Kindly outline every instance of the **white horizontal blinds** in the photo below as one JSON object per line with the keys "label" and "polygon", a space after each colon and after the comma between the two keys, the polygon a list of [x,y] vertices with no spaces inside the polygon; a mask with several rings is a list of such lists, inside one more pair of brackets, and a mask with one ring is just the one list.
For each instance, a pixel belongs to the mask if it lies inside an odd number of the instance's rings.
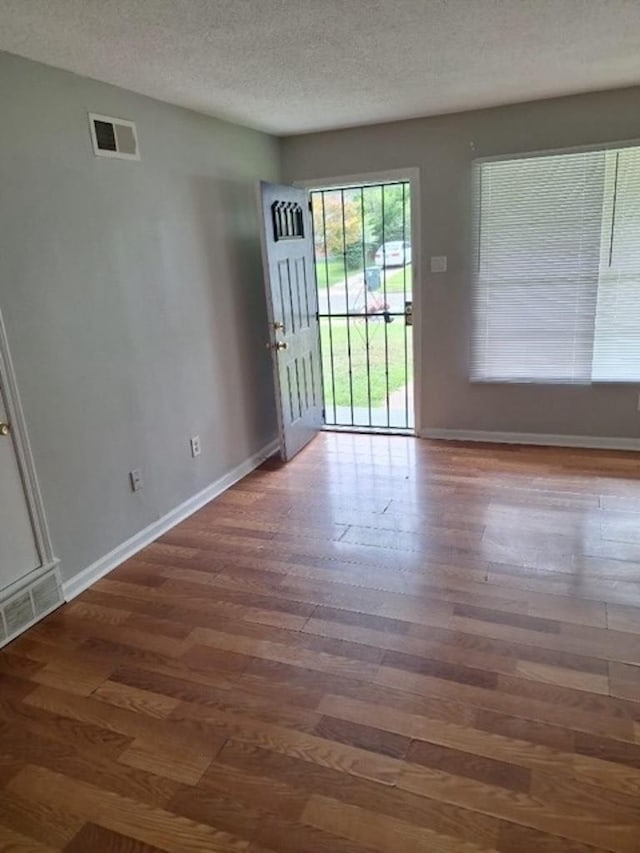
{"label": "white horizontal blinds", "polygon": [[640,381],[640,148],[634,147],[606,153],[606,182],[599,284],[596,314],[592,377],[593,381]]}
{"label": "white horizontal blinds", "polygon": [[605,153],[597,151],[483,163],[476,166],[476,259],[473,350],[471,376],[475,380],[534,382],[590,382],[601,251]]}

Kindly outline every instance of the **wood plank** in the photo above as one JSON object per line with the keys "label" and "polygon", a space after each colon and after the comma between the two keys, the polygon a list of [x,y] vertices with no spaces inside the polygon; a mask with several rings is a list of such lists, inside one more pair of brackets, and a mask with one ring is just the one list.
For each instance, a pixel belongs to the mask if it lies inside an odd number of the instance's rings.
{"label": "wood plank", "polygon": [[516,668],[517,674],[535,681],[541,681],[595,693],[600,693],[606,696],[609,695],[609,679],[607,675],[581,672],[567,668],[526,661],[519,661]]}
{"label": "wood plank", "polygon": [[498,786],[509,790],[527,792],[531,784],[531,773],[526,767],[473,754],[424,741],[413,741],[407,755],[407,761],[442,770],[447,773],[471,778],[493,786]]}
{"label": "wood plank", "polygon": [[627,631],[634,634],[640,634],[640,606],[634,606],[610,604],[607,607],[607,627],[614,630],[621,631]]}
{"label": "wood plank", "polygon": [[320,736],[336,742],[344,743],[377,753],[397,758],[404,758],[409,750],[410,744],[410,739],[402,735],[391,732],[375,726],[363,725],[358,722],[346,721],[336,717],[323,715],[316,726],[315,731]]}
{"label": "wood plank", "polygon": [[195,822],[165,810],[135,801],[89,784],[75,781],[66,776],[32,766],[27,766],[9,783],[8,790],[23,797],[29,797],[52,808],[61,808],[67,802],[73,802],[75,808],[81,809],[88,819],[116,833],[136,839],[153,847],[159,845],[169,853],[204,853],[210,851],[225,853],[239,853],[247,849],[247,843],[226,833]]}
{"label": "wood plank", "polygon": [[0,700],[0,718],[12,726],[21,725],[25,731],[35,736],[40,736],[46,739],[51,738],[62,744],[71,744],[88,756],[117,757],[130,743],[132,738],[109,727],[90,722],[73,719],[27,703],[3,696]]}
{"label": "wood plank", "polygon": [[401,789],[493,816],[549,834],[556,835],[586,844],[594,844],[621,853],[631,853],[637,849],[637,823],[633,812],[626,813],[621,821],[621,813],[617,810],[612,814],[607,810],[594,810],[592,803],[555,803],[524,793],[509,791],[498,786],[490,786],[474,780],[408,764],[399,777],[397,784]]}
{"label": "wood plank", "polygon": [[56,853],[56,849],[48,844],[39,842],[14,830],[9,827],[3,827],[1,839],[4,849],[9,853]]}
{"label": "wood plank", "polygon": [[181,798],[176,798],[172,805],[177,812],[183,813],[198,821],[211,821],[228,831],[236,831],[251,841],[249,851],[277,851],[281,853],[319,853],[330,850],[342,853],[371,853],[371,849],[322,829],[261,810],[246,804],[241,805],[212,791],[206,787],[200,787],[192,789]]}
{"label": "wood plank", "polygon": [[[279,778],[277,774],[268,775],[268,767],[255,768],[252,763],[244,761],[245,754],[262,755],[267,751],[228,740],[221,751],[205,771],[198,788],[226,799],[230,799],[244,807],[255,809],[293,821],[299,820],[309,795],[306,786],[301,785],[299,779]],[[184,787],[171,801],[171,807],[182,814],[180,803],[186,802],[188,808],[192,806],[194,795],[193,787]],[[317,769],[304,762],[299,762],[307,773],[307,780]],[[234,764],[233,759],[240,755],[240,762]],[[285,760],[285,756],[269,753]]]}
{"label": "wood plank", "polygon": [[320,715],[309,709],[317,705],[320,694],[315,695],[309,691],[302,692],[284,688],[261,689],[262,685],[254,689],[250,689],[250,685],[243,682],[244,689],[228,685],[222,688],[189,680],[189,672],[183,674],[188,677],[180,679],[160,673],[136,668],[125,667],[115,671],[112,676],[115,681],[135,687],[141,687],[160,693],[178,703],[185,702],[205,705],[226,710],[249,711],[255,716],[275,722],[283,722],[310,730],[316,725]]}
{"label": "wood plank", "polygon": [[603,853],[603,848],[580,842],[570,839],[552,835],[524,826],[513,823],[504,823],[501,828],[496,847],[502,853],[524,853],[524,851],[535,851],[535,853]]}
{"label": "wood plank", "polygon": [[[204,643],[218,650],[223,650],[229,658],[233,660],[233,654],[240,654],[243,658],[243,666],[248,663],[249,658],[253,657],[315,669],[325,672],[345,675],[374,676],[378,669],[376,664],[292,646],[288,644],[278,643],[262,640],[255,640],[236,635],[231,635],[209,629],[196,628],[190,636],[194,642]],[[184,659],[189,660],[188,654]]]}
{"label": "wood plank", "polygon": [[[155,805],[164,805],[174,794],[178,786],[174,781],[119,764],[107,758],[75,749],[72,744],[40,737],[20,726],[6,724],[0,727],[0,754],[4,763],[8,759],[13,766],[13,771],[4,782],[5,787],[28,762],[55,772],[59,772],[71,778],[96,784],[105,790],[109,790]],[[15,763],[20,765],[16,772]]]}
{"label": "wood plank", "polygon": [[[521,726],[509,733],[509,717],[491,721],[492,725],[483,729],[476,724],[488,712],[479,712],[475,720],[464,725],[419,714],[413,714],[394,709],[327,694],[319,705],[319,710],[333,714],[339,719],[356,721],[361,725],[374,722],[384,730],[401,734],[413,739],[407,760],[445,769],[495,784],[504,776],[520,779],[522,790],[527,790],[526,777],[518,772],[526,768],[566,776],[632,794],[640,790],[640,773],[636,773],[639,754],[637,746],[576,732],[570,741],[559,742],[557,730],[549,739],[549,727],[544,727],[542,738]],[[559,751],[558,746],[566,746],[566,751]],[[615,767],[609,762],[614,762],[624,766]]]}
{"label": "wood plank", "polygon": [[139,713],[158,718],[167,717],[179,705],[180,700],[155,692],[123,684],[117,681],[106,680],[93,692],[92,697],[107,703]]}
{"label": "wood plank", "polygon": [[217,733],[227,738],[233,738],[258,746],[265,746],[274,751],[302,758],[306,761],[328,767],[339,768],[344,772],[392,786],[400,769],[399,761],[356,747],[278,725],[215,709],[185,704],[171,714],[173,719],[180,720],[201,721],[203,732]]}
{"label": "wood plank", "polygon": [[64,849],[64,853],[100,853],[104,851],[110,853],[164,853],[160,848],[151,846],[130,837],[104,828],[94,823],[89,822],[85,824]]}
{"label": "wood plank", "polygon": [[212,740],[208,746],[208,751],[204,753],[194,749],[188,751],[183,745],[177,746],[168,743],[160,744],[155,740],[148,740],[141,738],[136,740],[119,755],[119,762],[155,775],[192,785],[196,785],[211,761],[212,756],[222,747],[225,739]]}
{"label": "wood plank", "polygon": [[65,807],[53,808],[30,797],[13,793],[7,790],[0,790],[0,811],[2,826],[0,830],[0,849],[14,849],[2,844],[5,828],[10,829],[44,845],[63,848],[83,825],[83,818],[73,813],[73,806],[69,802]]}
{"label": "wood plank", "polygon": [[[597,735],[612,736],[635,743],[635,730],[633,721],[623,710],[621,714],[613,710],[608,716],[596,708],[582,707],[577,701],[572,705],[554,704],[552,693],[545,694],[542,690],[535,691],[533,696],[527,695],[520,682],[514,685],[520,689],[520,695],[500,690],[489,690],[463,685],[432,677],[382,667],[375,679],[378,684],[428,697],[437,697],[443,700],[449,699],[478,709],[494,711],[503,714],[520,716],[530,720],[572,728]],[[591,694],[585,694],[585,706]]]}
{"label": "wood plank", "polygon": [[219,746],[209,735],[203,735],[196,726],[183,725],[177,727],[172,719],[158,719],[137,713],[131,710],[110,705],[92,698],[76,697],[69,697],[62,691],[49,688],[39,688],[26,698],[25,703],[86,724],[104,727],[139,741],[154,743],[160,752],[163,747],[213,757]]}
{"label": "wood plank", "polygon": [[480,853],[494,848],[482,847],[473,843],[444,837],[431,830],[413,825],[388,816],[382,816],[356,806],[343,804],[336,800],[314,795],[310,799],[302,815],[303,821],[317,827],[328,830],[338,835],[366,845],[383,853],[392,853],[397,850],[410,850],[416,853],[450,853],[455,850],[461,853]]}
{"label": "wood plank", "polygon": [[610,691],[612,696],[618,697],[640,703],[640,666],[635,666],[617,662],[611,662],[609,672]]}
{"label": "wood plank", "polygon": [[395,437],[323,433],[290,465],[267,463],[0,652],[0,847],[27,851],[248,851],[252,853],[405,853],[409,850],[568,853],[637,853],[640,834],[640,514],[640,457],[630,453],[431,442]]}
{"label": "wood plank", "polygon": [[206,773],[203,782],[207,782],[210,774],[218,766],[248,775],[264,790],[274,784],[279,785],[285,784],[290,791],[297,791],[304,795],[304,803],[311,794],[319,794],[397,818],[409,823],[458,839],[477,842],[491,848],[499,834],[501,823],[496,819],[423,797],[346,774],[334,769],[306,762],[294,756],[279,754],[267,749],[229,740]]}

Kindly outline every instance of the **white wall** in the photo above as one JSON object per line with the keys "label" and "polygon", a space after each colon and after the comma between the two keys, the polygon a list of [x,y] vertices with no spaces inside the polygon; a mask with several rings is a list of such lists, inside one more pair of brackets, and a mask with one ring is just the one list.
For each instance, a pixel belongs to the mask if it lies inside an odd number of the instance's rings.
{"label": "white wall", "polygon": [[[550,385],[479,385],[468,382],[471,320],[471,166],[474,158],[640,138],[640,87],[465,113],[286,138],[283,142],[283,168],[286,181],[326,178],[418,166],[421,178],[423,376],[421,426],[434,429],[503,431],[637,439],[640,448],[639,385],[554,386]],[[448,255],[448,273],[431,276],[428,271],[430,255]]]}
{"label": "white wall", "polygon": [[[269,357],[264,347],[266,322],[257,230],[255,180],[278,178],[278,143],[274,138],[6,54],[0,54],[0,308],[5,319],[55,551],[68,579],[259,450],[275,436],[275,425]],[[91,111],[136,121],[142,162],[95,158],[92,150],[86,113]],[[130,493],[128,471],[141,467],[145,484],[141,493]],[[202,456],[190,459],[189,436],[198,433],[202,441]]]}

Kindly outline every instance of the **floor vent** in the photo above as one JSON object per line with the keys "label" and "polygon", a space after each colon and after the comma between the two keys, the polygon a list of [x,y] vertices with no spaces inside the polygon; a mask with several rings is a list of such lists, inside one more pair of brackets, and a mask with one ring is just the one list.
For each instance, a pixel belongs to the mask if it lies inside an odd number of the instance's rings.
{"label": "floor vent", "polygon": [[90,130],[95,156],[124,159],[135,160],[140,160],[136,129],[135,124],[131,121],[89,113]]}
{"label": "floor vent", "polygon": [[56,569],[52,569],[43,575],[41,575],[28,586],[4,600],[0,600],[0,647],[4,645],[59,606],[64,602],[61,586]]}

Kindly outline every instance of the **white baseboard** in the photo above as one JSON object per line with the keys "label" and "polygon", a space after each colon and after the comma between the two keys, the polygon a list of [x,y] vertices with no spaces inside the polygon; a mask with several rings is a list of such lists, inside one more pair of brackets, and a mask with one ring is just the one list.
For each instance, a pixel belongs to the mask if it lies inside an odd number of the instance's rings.
{"label": "white baseboard", "polygon": [[627,450],[640,451],[640,438],[605,437],[549,434],[539,433],[526,433],[472,430],[465,430],[430,428],[420,430],[419,438],[456,441],[499,443],[565,447],[592,449],[619,450]]}
{"label": "white baseboard", "polygon": [[66,601],[70,601],[101,578],[166,532],[191,515],[247,475],[278,450],[279,442],[273,441],[217,480],[126,541],[67,581],[63,583],[63,592]]}

